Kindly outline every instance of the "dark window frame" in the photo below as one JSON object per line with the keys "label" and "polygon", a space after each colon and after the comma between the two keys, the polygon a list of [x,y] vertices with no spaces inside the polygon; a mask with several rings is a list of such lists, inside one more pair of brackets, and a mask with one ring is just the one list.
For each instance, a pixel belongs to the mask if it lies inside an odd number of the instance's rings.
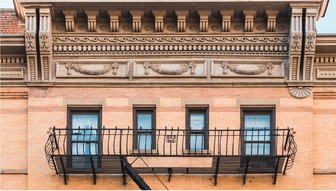
{"label": "dark window frame", "polygon": [[[67,110],[67,128],[66,126],[67,132],[67,154],[67,167],[72,168],[72,157],[84,156],[82,155],[73,155],[72,152],[72,145],[74,142],[83,143],[97,143],[98,145],[98,152],[96,160],[97,160],[98,166],[99,168],[101,165],[101,160],[100,160],[102,153],[103,148],[102,147],[102,108],[100,107],[68,107]],[[73,130],[72,123],[72,115],[74,115],[75,114],[98,114],[98,125],[97,130],[98,128],[97,136],[98,134],[98,140],[96,141],[90,141],[92,140],[86,141],[80,141],[72,140],[72,128]],[[82,167],[85,168],[92,168],[91,167],[87,166],[89,167]]]}
{"label": "dark window frame", "polygon": [[138,143],[137,145],[138,139],[138,134],[144,134],[148,133],[148,130],[141,130],[141,131],[137,128],[138,126],[138,114],[141,113],[151,113],[152,115],[152,128],[150,132],[152,136],[151,144],[151,148],[147,149],[146,147],[146,150],[155,150],[156,148],[156,107],[154,106],[145,106],[147,107],[135,106],[137,107],[133,107],[133,150],[138,150]]}
{"label": "dark window frame", "polygon": [[[244,132],[245,126],[245,122],[244,118],[245,114],[269,114],[270,116],[270,133],[274,135],[276,128],[276,111],[275,107],[264,107],[266,106],[254,107],[243,106],[242,105],[240,114],[241,116],[241,121],[240,119],[241,127],[241,147],[241,153],[242,155],[246,155],[244,147],[246,142],[247,143],[264,143],[269,142],[270,144],[270,154],[268,155],[263,155],[266,156],[271,156],[276,155],[276,141],[274,136],[270,136],[270,141],[245,141],[245,136]],[[262,155],[247,155],[250,156],[264,156]]]}
{"label": "dark window frame", "polygon": [[[186,119],[185,123],[186,131],[186,149],[189,150],[190,150],[190,140],[191,134],[203,134],[204,136],[204,146],[202,150],[208,150],[209,148],[209,107],[207,106],[186,106],[185,119]],[[203,130],[201,131],[195,130],[191,130],[190,123],[190,114],[194,112],[197,113],[204,113],[205,117],[205,121],[204,122],[205,126]]]}

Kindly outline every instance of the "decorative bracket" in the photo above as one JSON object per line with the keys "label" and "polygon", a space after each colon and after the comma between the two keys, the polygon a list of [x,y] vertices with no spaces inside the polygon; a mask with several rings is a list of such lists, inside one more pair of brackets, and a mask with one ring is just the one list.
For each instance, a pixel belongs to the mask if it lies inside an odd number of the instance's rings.
{"label": "decorative bracket", "polygon": [[233,16],[234,12],[233,10],[221,10],[220,13],[222,16],[222,32],[230,32],[231,26],[231,20]]}
{"label": "decorative bracket", "polygon": [[275,32],[276,28],[276,24],[277,16],[279,11],[273,10],[266,10],[267,20],[267,31],[270,32]]}
{"label": "decorative bracket", "polygon": [[133,32],[141,32],[141,21],[143,16],[143,12],[145,11],[142,10],[131,10],[130,13],[132,17],[133,21],[132,20],[133,24]]}
{"label": "decorative bracket", "polygon": [[166,16],[166,11],[164,10],[153,10],[152,12],[155,18],[155,32],[163,32],[163,21]]}
{"label": "decorative bracket", "polygon": [[74,10],[64,10],[62,11],[65,17],[65,31],[68,32],[74,32],[75,30],[75,20],[77,16],[76,11]]}
{"label": "decorative bracket", "polygon": [[200,10],[196,11],[198,12],[200,19],[199,28],[201,33],[202,32],[207,32],[208,30],[209,17],[211,16],[211,11],[209,10]]}
{"label": "decorative bracket", "polygon": [[88,32],[96,32],[96,27],[97,19],[99,15],[98,11],[90,10],[85,10],[85,14],[87,15],[88,28]]}
{"label": "decorative bracket", "polygon": [[244,10],[243,12],[245,16],[245,32],[253,32],[254,21],[256,14],[256,10]]}
{"label": "decorative bracket", "polygon": [[186,23],[189,12],[185,10],[176,10],[175,13],[177,16],[177,32],[185,32],[186,30]]}
{"label": "decorative bracket", "polygon": [[121,11],[113,10],[109,11],[107,11],[107,12],[110,17],[110,31],[113,32],[118,32],[119,30],[119,20],[121,15]]}

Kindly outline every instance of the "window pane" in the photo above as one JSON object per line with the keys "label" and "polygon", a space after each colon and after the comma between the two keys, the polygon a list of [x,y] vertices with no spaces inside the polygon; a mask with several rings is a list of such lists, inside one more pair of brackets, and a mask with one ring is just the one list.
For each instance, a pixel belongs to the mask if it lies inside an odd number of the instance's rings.
{"label": "window pane", "polygon": [[[270,130],[269,132],[270,126],[270,115],[250,115],[246,114],[244,117],[245,129],[245,141],[269,141],[270,139]],[[253,127],[253,132],[252,130]]]}
{"label": "window pane", "polygon": [[191,134],[190,137],[190,144],[189,146],[190,150],[203,150],[204,148],[204,134]]}
{"label": "window pane", "polygon": [[152,129],[152,113],[138,113],[137,116],[137,128],[140,129],[140,128],[143,129]]}
{"label": "window pane", "polygon": [[204,129],[205,119],[205,114],[203,113],[190,113],[190,126],[191,130],[202,130]]}
{"label": "window pane", "polygon": [[138,139],[137,148],[141,150],[151,150],[152,148],[152,134],[148,133],[148,134],[143,133],[139,133],[138,135]]}
{"label": "window pane", "polygon": [[245,151],[246,155],[270,155],[270,144],[268,143],[246,143],[245,146]]}
{"label": "window pane", "polygon": [[[72,136],[72,140],[79,140],[83,141],[92,140],[96,140],[98,139],[97,135],[98,123],[98,115],[87,115],[77,114],[73,114],[72,117],[72,126],[73,132],[72,130],[73,135]],[[93,130],[90,129],[92,128]]]}
{"label": "window pane", "polygon": [[98,153],[98,143],[79,143],[73,142],[72,145],[72,154],[75,155],[97,155]]}
{"label": "window pane", "polygon": [[265,129],[270,129],[270,115],[255,115],[245,114],[244,119],[245,125],[245,129],[262,129],[267,128]]}

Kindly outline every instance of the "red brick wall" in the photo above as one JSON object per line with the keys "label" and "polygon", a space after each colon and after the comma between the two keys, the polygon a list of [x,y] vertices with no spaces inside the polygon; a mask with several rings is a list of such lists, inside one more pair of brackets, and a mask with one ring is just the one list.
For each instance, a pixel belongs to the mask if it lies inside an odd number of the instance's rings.
{"label": "red brick wall", "polygon": [[20,21],[16,16],[16,14],[14,10],[12,9],[0,9],[0,33],[3,34],[20,34],[24,33],[25,25],[25,24]]}

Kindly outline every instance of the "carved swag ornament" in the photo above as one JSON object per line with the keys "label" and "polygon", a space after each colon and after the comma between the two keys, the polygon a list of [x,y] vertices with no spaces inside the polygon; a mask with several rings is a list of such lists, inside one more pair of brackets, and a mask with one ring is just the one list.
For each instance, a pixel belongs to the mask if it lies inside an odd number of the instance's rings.
{"label": "carved swag ornament", "polygon": [[180,64],[180,68],[178,69],[167,69],[159,68],[162,66],[159,64],[152,64],[149,62],[145,62],[144,65],[145,71],[145,75],[149,75],[150,73],[150,69],[156,73],[163,75],[183,75],[181,74],[188,72],[190,69],[190,74],[193,75],[195,74],[196,63],[193,61],[188,64]]}
{"label": "carved swag ornament", "polygon": [[274,66],[272,63],[268,63],[264,65],[257,65],[257,68],[253,69],[243,69],[239,68],[239,65],[237,65],[229,64],[228,62],[224,62],[220,65],[223,67],[223,74],[226,75],[228,74],[228,70],[236,74],[245,75],[258,75],[263,73],[267,70],[268,71],[268,75],[272,75],[273,73],[272,68],[273,70]]}
{"label": "carved swag ornament", "polygon": [[119,64],[117,63],[110,64],[106,65],[102,65],[103,67],[102,69],[96,70],[85,69],[82,64],[77,64],[67,63],[65,66],[67,70],[67,75],[72,75],[71,70],[73,70],[76,72],[86,75],[103,75],[111,71],[112,70],[113,75],[117,75],[118,74]]}

